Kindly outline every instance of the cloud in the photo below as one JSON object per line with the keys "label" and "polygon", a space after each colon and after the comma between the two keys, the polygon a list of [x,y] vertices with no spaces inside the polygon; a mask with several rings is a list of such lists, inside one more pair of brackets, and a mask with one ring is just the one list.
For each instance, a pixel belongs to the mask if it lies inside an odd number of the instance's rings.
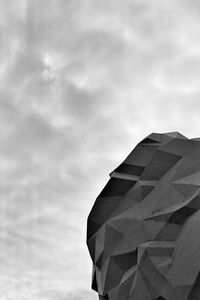
{"label": "cloud", "polygon": [[[64,300],[68,299],[75,300],[83,300],[87,299],[89,300],[93,300],[95,296],[94,293],[95,292],[88,292],[90,291],[83,289],[81,289],[74,292],[67,293],[65,292],[53,290],[49,290],[37,293],[36,293],[32,296],[44,300]],[[32,298],[30,299],[34,299],[36,298]]]}

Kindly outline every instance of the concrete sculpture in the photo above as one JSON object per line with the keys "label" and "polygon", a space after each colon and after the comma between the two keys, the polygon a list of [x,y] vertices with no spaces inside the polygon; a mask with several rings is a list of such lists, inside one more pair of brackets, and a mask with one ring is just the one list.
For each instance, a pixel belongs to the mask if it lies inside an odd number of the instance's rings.
{"label": "concrete sculpture", "polygon": [[88,217],[87,238],[87,243],[93,263],[93,271],[92,288],[97,291],[100,300],[200,300],[200,139],[188,139],[177,132],[161,134],[153,133],[139,143],[120,166],[115,169],[110,175],[110,179],[98,197]]}

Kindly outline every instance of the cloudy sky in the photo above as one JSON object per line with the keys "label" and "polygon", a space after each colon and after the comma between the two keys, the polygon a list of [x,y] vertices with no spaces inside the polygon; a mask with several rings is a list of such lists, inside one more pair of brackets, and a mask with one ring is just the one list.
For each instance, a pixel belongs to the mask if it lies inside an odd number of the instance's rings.
{"label": "cloudy sky", "polygon": [[200,136],[199,122],[200,112],[200,2],[196,0],[108,0],[0,0],[0,179],[0,292],[2,300],[97,300],[96,294],[90,290],[91,272],[91,264],[85,243],[87,216],[96,197],[108,180],[108,175],[128,154],[138,142],[151,132],[165,132],[177,130],[189,137]]}

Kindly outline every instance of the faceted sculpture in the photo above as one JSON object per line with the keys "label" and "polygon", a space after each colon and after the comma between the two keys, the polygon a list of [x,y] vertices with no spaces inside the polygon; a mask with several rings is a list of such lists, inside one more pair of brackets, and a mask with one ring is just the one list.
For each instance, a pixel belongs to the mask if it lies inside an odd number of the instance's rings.
{"label": "faceted sculpture", "polygon": [[92,288],[98,292],[100,300],[156,300],[160,299],[171,300],[200,300],[200,139],[189,139],[178,133],[157,134],[153,133],[139,143],[122,164],[110,174],[110,179],[98,197],[88,217],[87,238],[87,243],[93,263],[93,273]]}

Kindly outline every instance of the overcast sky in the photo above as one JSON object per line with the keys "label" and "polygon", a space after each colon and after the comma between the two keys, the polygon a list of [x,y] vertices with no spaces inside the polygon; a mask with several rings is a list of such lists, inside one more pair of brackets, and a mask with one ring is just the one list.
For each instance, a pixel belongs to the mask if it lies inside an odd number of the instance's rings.
{"label": "overcast sky", "polygon": [[179,131],[189,137],[200,136],[199,120],[200,114],[200,0],[95,0],[0,0],[0,181],[0,292],[2,300],[97,300],[95,292],[90,291],[91,271],[91,262],[85,245],[86,227],[86,218],[96,197],[108,180],[108,175],[128,154],[138,142],[151,132]]}

